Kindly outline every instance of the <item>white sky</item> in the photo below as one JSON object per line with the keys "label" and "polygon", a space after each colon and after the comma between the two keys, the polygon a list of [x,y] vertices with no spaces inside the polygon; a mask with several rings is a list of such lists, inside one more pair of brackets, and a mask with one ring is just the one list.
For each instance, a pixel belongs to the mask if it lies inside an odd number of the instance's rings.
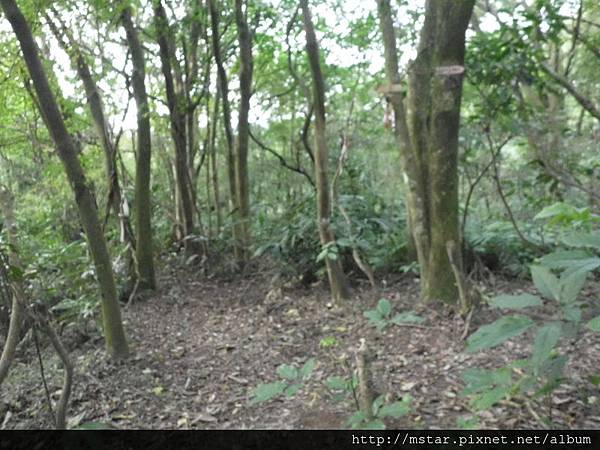
{"label": "white sky", "polygon": [[[345,36],[349,30],[349,22],[376,12],[375,0],[343,0],[339,9],[335,9],[326,1],[313,6],[313,16],[315,20],[319,18],[323,19],[332,33]],[[361,60],[369,61],[369,73],[374,74],[380,72],[383,68],[384,62],[381,50],[350,48],[341,48],[333,39],[326,39],[322,34],[317,33],[321,41],[321,46],[328,49],[327,64],[345,67],[350,66]],[[105,97],[110,97],[113,103],[118,105],[119,111],[110,118],[116,130],[122,127],[132,130],[136,128],[136,111],[134,101],[129,102],[129,109],[123,123],[119,123],[127,103],[128,94],[125,89],[123,77],[118,77],[118,86],[109,86],[107,82],[100,80],[99,85]],[[55,71],[64,95],[71,97],[77,95],[82,97],[82,89],[79,82],[73,83],[74,75],[68,56],[56,45],[51,45],[51,51],[57,66]],[[104,53],[111,58],[114,65],[120,69],[124,67],[125,49],[117,43],[104,43]],[[412,17],[402,8],[397,8],[396,24],[400,27],[420,28],[422,23],[412,23]],[[270,118],[268,111],[261,110],[255,97],[252,107],[254,123],[265,126]],[[400,63],[405,66],[416,54],[415,49],[408,44],[399,48]],[[499,28],[499,24],[491,14],[485,14],[480,19],[481,27],[486,31],[492,31]],[[561,12],[567,14],[573,14],[577,7],[577,0],[567,0]],[[230,80],[231,97],[235,97],[238,77],[231,75]],[[0,21],[0,32],[11,32],[8,22],[3,17]],[[410,8],[414,10],[417,6],[422,7],[424,3],[420,0],[410,0]],[[167,108],[162,104],[157,104],[158,112],[162,115],[168,114]],[[270,4],[276,7],[280,4],[280,0],[268,0]],[[501,12],[501,19],[511,20],[510,15]],[[54,37],[48,34],[49,42],[55,43]],[[151,61],[147,64],[159,65],[159,61]],[[127,72],[131,72],[131,67],[126,67]],[[278,24],[284,28],[286,24]],[[304,39],[303,34],[298,39]],[[90,34],[95,32],[89,29]]]}

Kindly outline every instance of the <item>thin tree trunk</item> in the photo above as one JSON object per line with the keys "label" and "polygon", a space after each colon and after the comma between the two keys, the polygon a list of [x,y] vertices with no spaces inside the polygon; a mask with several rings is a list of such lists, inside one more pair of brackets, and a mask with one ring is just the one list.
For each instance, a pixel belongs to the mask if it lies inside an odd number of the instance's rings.
{"label": "thin tree trunk", "polygon": [[218,177],[217,154],[216,140],[219,118],[219,94],[217,91],[214,101],[213,113],[211,123],[211,133],[209,145],[209,154],[211,167],[214,201],[216,211],[217,225],[217,236],[222,226],[222,213],[220,195],[219,181]]}
{"label": "thin tree trunk", "polygon": [[[218,91],[222,100],[223,114],[223,122],[227,146],[227,169],[231,209],[231,213],[235,220],[239,206],[237,199],[237,194],[235,170],[235,146],[231,122],[231,109],[229,101],[229,91],[227,75],[225,70],[224,65],[220,42],[219,21],[220,13],[215,4],[215,0],[207,0],[208,5],[211,18],[211,28],[213,53],[217,67],[217,73]],[[233,226],[234,251],[237,260],[240,260],[239,231],[239,226]]]}
{"label": "thin tree trunk", "polygon": [[128,358],[129,351],[122,322],[110,257],[102,231],[94,198],[87,184],[73,141],[66,128],[63,117],[52,92],[38,53],[37,47],[25,18],[14,0],[0,0],[3,10],[17,37],[37,95],[42,113],[46,119],[50,133],[74,193],[80,216],[94,264],[102,296],[102,314],[107,350],[114,359]]}
{"label": "thin tree trunk", "polygon": [[250,107],[250,100],[252,93],[253,62],[252,51],[252,36],[247,23],[247,3],[244,9],[244,0],[235,0],[235,13],[237,26],[240,57],[240,69],[239,73],[240,85],[240,100],[238,120],[238,129],[236,159],[236,180],[237,196],[239,204],[240,234],[241,259],[240,263],[246,262],[249,256],[250,234],[250,214],[248,159],[249,133],[249,124],[248,119]]}
{"label": "thin tree trunk", "polygon": [[138,283],[138,290],[155,289],[156,285],[154,268],[152,239],[150,182],[151,176],[151,138],[150,115],[148,100],[145,84],[145,58],[140,40],[132,19],[131,7],[127,6],[122,10],[121,21],[126,32],[127,40],[132,57],[133,70],[132,75],[132,84],[137,110],[137,142],[135,188],[135,222],[137,235],[136,256]]}
{"label": "thin tree trunk", "polygon": [[[303,13],[303,19],[306,37],[306,49],[312,73],[315,117],[315,178],[317,189],[317,218],[321,244],[325,246],[336,241],[331,226],[331,209],[330,188],[328,180],[328,152],[326,136],[325,87],[319,59],[319,49],[307,0],[300,0]],[[339,259],[326,258],[327,271],[333,303],[340,304],[342,300],[348,299],[350,295],[349,285],[344,273]]]}
{"label": "thin tree trunk", "polygon": [[[11,311],[8,332],[5,344],[0,359],[0,387],[5,379],[14,360],[16,350],[20,340],[20,334],[22,323],[25,317],[25,305],[21,303],[24,297],[21,291],[21,286],[17,285],[14,292],[9,283],[8,264],[21,268],[17,253],[9,252],[6,259],[3,254],[0,254],[0,269],[2,276],[0,280],[2,292],[2,299],[9,300],[5,297],[11,297]],[[14,247],[16,240],[16,223],[13,212],[13,199],[10,192],[0,188],[0,208],[3,214],[3,227],[6,231],[9,244]]]}

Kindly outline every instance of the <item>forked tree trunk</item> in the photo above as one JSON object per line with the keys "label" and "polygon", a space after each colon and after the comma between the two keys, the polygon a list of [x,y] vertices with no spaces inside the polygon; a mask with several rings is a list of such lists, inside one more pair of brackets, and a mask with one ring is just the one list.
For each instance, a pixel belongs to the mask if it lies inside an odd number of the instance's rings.
{"label": "forked tree trunk", "polygon": [[[475,0],[428,0],[426,4],[425,22],[421,33],[417,56],[409,72],[407,103],[402,98],[395,36],[389,0],[377,0],[381,27],[385,49],[386,71],[389,86],[386,92],[393,106],[395,118],[396,136],[408,180],[407,207],[421,272],[421,294],[425,302],[436,300],[456,302],[458,293],[451,264],[448,257],[446,246],[448,242],[460,242],[458,216],[458,173],[457,168],[459,120],[464,67],[465,37]],[[455,262],[462,268],[462,261]]]}
{"label": "forked tree trunk", "polygon": [[39,103],[41,113],[45,118],[49,131],[74,193],[82,225],[84,229],[100,287],[102,299],[102,314],[107,350],[114,359],[128,358],[129,351],[123,327],[111,262],[106,243],[102,231],[94,198],[87,184],[73,141],[66,128],[63,117],[51,89],[39,56],[37,47],[27,21],[14,0],[0,0],[4,12],[19,42]]}
{"label": "forked tree trunk", "polygon": [[137,109],[137,150],[135,182],[135,222],[137,237],[136,251],[137,273],[139,281],[138,290],[154,289],[156,285],[153,258],[150,182],[151,176],[151,138],[150,115],[148,100],[145,84],[145,60],[142,46],[136,29],[132,19],[131,7],[127,6],[122,11],[121,20],[125,30],[128,44],[132,57],[133,70],[132,75],[132,86]]}
{"label": "forked tree trunk", "polygon": [[[307,0],[300,0],[303,13],[303,19],[306,37],[306,49],[312,74],[315,118],[315,176],[317,191],[317,214],[318,226],[321,244],[324,246],[335,241],[335,237],[331,228],[331,209],[330,188],[328,178],[328,152],[326,136],[325,87],[319,59],[319,49]],[[343,300],[349,298],[350,294],[349,286],[339,259],[326,258],[326,266],[332,299],[334,303],[339,304]]]}
{"label": "forked tree trunk", "polygon": [[238,120],[238,129],[236,159],[236,185],[239,208],[240,234],[241,259],[240,263],[245,262],[249,256],[250,232],[249,226],[250,214],[248,162],[249,127],[248,119],[250,107],[250,100],[252,93],[253,62],[252,51],[252,35],[248,28],[247,17],[247,3],[244,9],[244,0],[235,0],[235,13],[237,26],[240,57],[240,69],[239,73],[240,87],[240,100]]}

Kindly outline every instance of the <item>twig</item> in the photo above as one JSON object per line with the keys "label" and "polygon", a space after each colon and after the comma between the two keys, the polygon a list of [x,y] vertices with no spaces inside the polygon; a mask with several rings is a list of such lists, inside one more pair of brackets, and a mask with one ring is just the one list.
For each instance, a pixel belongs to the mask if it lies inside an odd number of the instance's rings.
{"label": "twig", "polygon": [[66,412],[72,388],[73,370],[73,366],[69,358],[68,353],[55,331],[45,318],[40,318],[41,325],[51,342],[63,364],[64,368],[64,373],[63,384],[60,398],[57,404],[55,416],[56,429],[66,429]]}
{"label": "twig", "polygon": [[493,175],[498,193],[509,217],[509,219],[515,231],[523,243],[532,248],[539,251],[543,248],[539,245],[531,241],[522,233],[517,224],[509,204],[505,196],[501,185],[497,163],[496,153],[494,152],[492,139],[491,138],[489,128],[486,132],[486,136],[488,143],[490,152],[492,156],[493,170],[494,168]]}
{"label": "twig", "polygon": [[547,423],[534,409],[532,404],[530,400],[525,400],[525,403],[527,408],[530,413],[534,418],[544,429],[548,429],[548,425]]}
{"label": "twig", "polygon": [[37,325],[35,322],[32,328],[33,338],[39,365],[40,367],[41,378],[45,392],[48,408],[53,421],[54,421],[54,413],[51,400],[50,394],[45,375],[44,367],[43,362],[41,355],[37,333]]}

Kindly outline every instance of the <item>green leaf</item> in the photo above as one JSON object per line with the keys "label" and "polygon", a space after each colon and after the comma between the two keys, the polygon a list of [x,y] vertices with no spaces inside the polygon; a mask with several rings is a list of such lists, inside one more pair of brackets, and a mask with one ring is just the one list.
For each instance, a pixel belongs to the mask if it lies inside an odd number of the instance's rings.
{"label": "green leaf", "polygon": [[597,316],[589,321],[586,325],[587,327],[593,331],[598,332],[600,332],[600,316]]}
{"label": "green leaf", "polygon": [[348,419],[347,423],[353,427],[351,428],[355,428],[363,422],[367,417],[367,415],[362,411],[357,411]]}
{"label": "green leaf", "polygon": [[329,389],[334,390],[346,390],[348,386],[348,382],[343,377],[337,376],[332,376],[332,377],[327,378],[326,383]]}
{"label": "green leaf", "polygon": [[558,279],[556,277],[547,267],[532,265],[530,268],[534,284],[542,296],[553,300],[558,301],[560,297],[560,287]]}
{"label": "green leaf", "polygon": [[408,312],[398,313],[393,317],[392,322],[395,324],[400,325],[408,323],[421,323],[425,321],[424,318],[415,314],[411,311],[406,311]]}
{"label": "green leaf", "polygon": [[582,320],[582,313],[581,308],[579,304],[575,303],[576,304],[569,304],[563,307],[564,315],[566,320],[571,322],[578,323]]}
{"label": "green leaf", "polygon": [[500,295],[493,298],[490,301],[491,306],[503,309],[520,309],[528,307],[542,306],[543,304],[541,299],[537,296],[530,294],[521,294],[519,295]]}
{"label": "green leaf", "polygon": [[550,394],[562,384],[563,380],[559,378],[552,378],[551,380],[546,383],[534,393],[534,397],[537,398],[541,396],[545,396]]}
{"label": "green leaf", "polygon": [[287,385],[287,383],[283,381],[278,382],[258,385],[254,390],[252,394],[253,398],[250,403],[252,405],[262,403],[280,395],[283,393]]}
{"label": "green leaf", "polygon": [[289,398],[295,395],[303,386],[301,383],[296,383],[287,387],[284,392],[285,396]]}
{"label": "green leaf", "polygon": [[499,345],[511,338],[521,334],[531,327],[534,323],[529,317],[521,315],[511,315],[500,318],[491,324],[480,327],[474,334],[469,337],[466,349],[470,352],[474,352]]}
{"label": "green leaf", "polygon": [[561,303],[569,304],[574,302],[583,288],[587,279],[588,272],[583,271],[580,271],[569,274],[566,272],[562,275],[560,280],[561,290],[561,294],[560,299]]}
{"label": "green leaf", "polygon": [[387,318],[391,314],[392,306],[388,299],[383,298],[379,300],[377,307],[377,311],[380,313],[382,317]]}
{"label": "green leaf", "polygon": [[558,202],[544,208],[535,216],[534,215],[534,220],[546,218],[553,217],[561,215],[571,215],[577,212],[576,208],[568,204],[562,202]]}
{"label": "green leaf", "polygon": [[380,420],[376,419],[365,423],[360,427],[361,429],[370,430],[385,430],[386,428],[385,424]]}
{"label": "green leaf", "polygon": [[591,257],[589,258],[583,259],[573,263],[573,264],[565,269],[563,276],[568,276],[578,272],[587,274],[591,272],[600,267],[600,258],[596,257]]}
{"label": "green leaf", "polygon": [[600,386],[600,376],[592,375],[590,375],[588,379],[589,379],[590,383],[591,383],[595,386]]}
{"label": "green leaf", "polygon": [[568,250],[564,251],[558,251],[550,253],[539,259],[544,266],[551,268],[556,269],[566,268],[578,264],[583,260],[590,258],[590,254],[583,250]]}
{"label": "green leaf", "polygon": [[466,371],[461,375],[465,381],[467,386],[461,391],[461,396],[467,396],[486,390],[495,385],[492,371],[480,368],[474,368]]}
{"label": "green leaf", "polygon": [[367,310],[362,314],[366,317],[371,321],[374,322],[378,322],[384,320],[384,317],[376,310]]}
{"label": "green leaf", "polygon": [[343,238],[336,240],[337,247],[346,247],[344,248],[352,247],[352,243],[349,239]]}
{"label": "green leaf", "polygon": [[296,380],[298,377],[298,371],[296,367],[290,365],[285,364],[281,365],[277,368],[277,374],[283,378],[290,380]]}
{"label": "green leaf", "polygon": [[482,394],[474,398],[471,403],[474,409],[479,411],[488,409],[492,406],[497,403],[508,395],[510,391],[510,387],[504,386],[498,386],[493,389]]}
{"label": "green leaf", "polygon": [[473,417],[459,417],[457,420],[456,425],[457,423],[457,428],[462,429],[471,430],[475,430],[480,428],[480,423],[477,417],[471,416]]}
{"label": "green leaf", "polygon": [[410,404],[410,398],[397,401],[387,405],[382,406],[379,411],[378,417],[382,418],[386,417],[399,418],[409,413],[411,409]]}
{"label": "green leaf", "polygon": [[384,395],[380,395],[373,401],[372,406],[372,412],[373,416],[378,416],[378,413],[380,409],[383,405],[385,401],[385,397]]}
{"label": "green leaf", "polygon": [[545,361],[542,365],[539,370],[539,374],[550,380],[558,379],[562,377],[563,371],[568,359],[567,355],[559,355]]}
{"label": "green leaf", "polygon": [[562,239],[563,243],[569,246],[576,247],[591,247],[600,250],[600,233],[579,233],[566,236]]}
{"label": "green leaf", "polygon": [[545,324],[538,329],[534,342],[531,360],[533,366],[536,373],[541,366],[550,356],[551,351],[553,350],[561,336],[561,324],[558,322],[551,322]]}
{"label": "green leaf", "polygon": [[368,310],[363,313],[364,316],[368,318],[373,326],[376,326],[379,331],[381,331],[389,325],[388,321],[383,318],[379,312],[380,311],[374,310]]}
{"label": "green leaf", "polygon": [[320,262],[322,261],[328,256],[329,250],[328,248],[325,248],[317,255],[316,262]]}
{"label": "green leaf", "polygon": [[305,363],[300,370],[299,374],[301,379],[303,380],[307,380],[310,376],[315,368],[317,364],[316,360],[313,358],[309,358]]}
{"label": "green leaf", "polygon": [[82,424],[81,424],[74,428],[76,430],[106,430],[115,428],[109,423],[105,422],[87,422]]}
{"label": "green leaf", "polygon": [[544,266],[554,269],[566,269],[562,276],[565,277],[577,274],[586,274],[600,267],[600,258],[594,256],[583,250],[572,250],[570,251],[560,251],[552,253],[541,258],[541,261]]}
{"label": "green leaf", "polygon": [[328,336],[320,340],[319,345],[320,347],[325,348],[337,346],[339,343],[336,337],[332,336]]}

